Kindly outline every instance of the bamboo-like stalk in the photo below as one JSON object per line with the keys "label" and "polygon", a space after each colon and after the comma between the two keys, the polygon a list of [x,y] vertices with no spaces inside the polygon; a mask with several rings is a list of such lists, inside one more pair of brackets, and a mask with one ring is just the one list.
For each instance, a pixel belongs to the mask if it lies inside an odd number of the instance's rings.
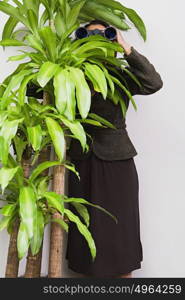
{"label": "bamboo-like stalk", "polygon": [[[48,277],[51,278],[61,278],[62,276],[62,265],[63,245],[64,231],[58,223],[52,222],[51,225],[50,246],[49,264]],[[64,194],[65,182],[65,166],[63,165],[58,165],[60,166],[55,166],[53,169],[53,183],[52,190],[59,194]],[[60,214],[61,213],[55,212],[52,217],[55,218],[62,218]],[[65,157],[66,155],[66,143],[65,145]]]}
{"label": "bamboo-like stalk", "polygon": [[[19,263],[17,245],[17,239],[19,228],[20,220],[17,218],[14,223],[14,226],[12,232],[10,236],[9,247],[8,251],[6,268],[5,275],[6,278],[16,278],[18,277]],[[23,168],[24,175],[27,179],[29,177],[30,167],[30,161],[29,159],[25,159],[23,158],[21,163]]]}
{"label": "bamboo-like stalk", "polygon": [[[26,268],[24,277],[27,278],[39,278],[41,273],[42,254],[43,246],[43,242],[42,244],[39,253],[36,255],[32,255],[30,247],[28,252],[27,259]],[[51,151],[50,146],[46,146],[48,147],[43,148],[39,156],[38,161],[39,164],[50,159],[50,153]],[[44,91],[43,96],[43,105],[47,105],[51,102],[50,101],[49,93]],[[43,177],[44,176],[47,176],[49,171],[48,169],[47,169],[42,172]]]}

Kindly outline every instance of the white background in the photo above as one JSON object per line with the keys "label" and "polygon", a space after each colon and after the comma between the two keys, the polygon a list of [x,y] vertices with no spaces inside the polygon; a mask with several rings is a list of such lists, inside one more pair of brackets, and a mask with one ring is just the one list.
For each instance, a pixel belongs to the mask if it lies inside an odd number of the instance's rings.
{"label": "white background", "polygon": [[[151,61],[162,77],[164,85],[160,91],[150,96],[134,96],[138,109],[136,113],[131,104],[127,117],[127,128],[130,136],[138,152],[135,161],[138,170],[140,187],[139,193],[140,199],[141,238],[143,246],[143,260],[141,269],[133,272],[133,277],[185,277],[185,203],[185,97],[183,92],[185,67],[185,23],[184,19],[185,1],[159,0],[152,1],[144,0],[123,0],[123,4],[136,10],[141,16],[145,22],[148,34],[147,43],[143,41],[135,29],[123,33],[124,38]],[[17,54],[15,48],[7,48],[4,53],[1,46],[0,51],[1,70],[0,75],[0,82],[15,68],[16,64],[11,62],[6,62],[8,56]],[[5,231],[0,233],[0,277],[4,276],[8,243],[8,236]],[[48,235],[46,231],[44,258],[42,265],[42,274],[47,275]],[[64,260],[63,271],[64,278],[78,275],[68,269]],[[4,14],[0,13],[1,24],[0,28],[1,32],[6,18]],[[20,275],[24,274],[24,267],[25,261],[23,260],[20,267]]]}

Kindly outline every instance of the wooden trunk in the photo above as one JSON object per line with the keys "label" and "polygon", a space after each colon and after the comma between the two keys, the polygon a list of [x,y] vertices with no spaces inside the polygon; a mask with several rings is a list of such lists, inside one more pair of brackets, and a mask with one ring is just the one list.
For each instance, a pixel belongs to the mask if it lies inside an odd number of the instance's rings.
{"label": "wooden trunk", "polygon": [[[49,266],[48,275],[49,278],[61,278],[62,276],[62,256],[64,231],[60,225],[52,221],[51,225],[50,246]],[[64,194],[65,184],[65,166],[61,165],[59,166],[55,166],[53,170],[53,186],[52,190],[57,193],[60,194]],[[61,216],[57,211],[54,215],[53,213],[53,218],[61,218]],[[66,149],[66,144],[65,146],[65,151]]]}

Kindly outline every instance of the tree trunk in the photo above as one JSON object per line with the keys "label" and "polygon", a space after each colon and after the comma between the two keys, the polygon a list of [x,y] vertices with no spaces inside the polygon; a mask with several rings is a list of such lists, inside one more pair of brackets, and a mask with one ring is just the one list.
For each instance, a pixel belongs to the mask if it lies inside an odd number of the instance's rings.
{"label": "tree trunk", "polygon": [[[52,221],[51,225],[50,246],[49,266],[48,277],[51,278],[61,278],[62,276],[62,256],[64,231],[60,225]],[[65,166],[61,165],[53,167],[53,188],[52,190],[59,194],[64,194],[65,182]],[[61,213],[55,212],[52,217],[55,218],[62,218],[60,214]],[[66,144],[65,146],[65,152],[66,150]]]}
{"label": "tree trunk", "polygon": [[[24,277],[27,278],[39,278],[41,273],[42,254],[43,246],[43,242],[42,244],[39,253],[35,255],[32,255],[31,250],[30,248],[28,252],[27,259],[26,268]],[[39,156],[38,161],[39,164],[50,159],[50,154],[51,148],[50,146],[43,148]],[[43,97],[43,105],[46,105],[50,103],[49,94],[46,92],[44,92]],[[41,173],[43,176],[47,176],[49,172],[48,168]]]}
{"label": "tree trunk", "polygon": [[17,238],[19,227],[19,221],[17,218],[14,223],[13,231],[12,232],[10,236],[9,246],[8,253],[6,269],[5,277],[8,278],[14,278],[18,277],[19,261],[18,257],[17,244]]}
{"label": "tree trunk", "polygon": [[[19,261],[18,257],[17,242],[17,237],[19,229],[19,223],[20,223],[19,219],[16,219],[14,225],[13,230],[10,236],[9,247],[8,252],[6,269],[5,276],[7,278],[14,278],[18,277]],[[27,179],[29,177],[30,165],[29,159],[23,159],[22,162],[22,164],[24,175]]]}

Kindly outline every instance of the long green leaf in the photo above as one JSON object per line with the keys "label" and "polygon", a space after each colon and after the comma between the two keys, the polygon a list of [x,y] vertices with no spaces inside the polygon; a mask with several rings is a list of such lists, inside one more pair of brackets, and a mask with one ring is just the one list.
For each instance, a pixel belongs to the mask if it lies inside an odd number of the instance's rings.
{"label": "long green leaf", "polygon": [[21,14],[18,8],[16,8],[13,6],[9,4],[4,2],[5,1],[1,1],[0,4],[0,11],[4,12],[6,14],[15,18],[19,21],[21,22],[28,27],[29,27],[29,25],[25,17],[22,15]]}
{"label": "long green leaf", "polygon": [[0,136],[0,161],[2,161],[3,165],[7,165],[9,150],[9,144],[7,140],[2,136]]}
{"label": "long green leaf", "polygon": [[33,236],[31,240],[30,244],[32,255],[34,255],[38,254],[39,251],[42,244],[44,232],[44,217],[42,212],[39,208],[38,210],[37,208],[34,220],[34,225]]}
{"label": "long green leaf", "polygon": [[62,196],[54,192],[47,192],[43,195],[47,200],[48,206],[56,209],[57,210],[63,215],[64,211],[64,206],[63,201],[61,197]]}
{"label": "long green leaf", "polygon": [[128,8],[121,4],[120,2],[112,0],[99,0],[97,1],[101,4],[107,5],[112,8],[121,11],[127,15],[127,16],[130,20],[135,26],[137,28],[144,40],[145,42],[146,38],[146,28],[144,23],[140,16],[136,13],[136,11],[130,8]]}
{"label": "long green leaf", "polygon": [[88,63],[84,63],[85,67],[85,69],[87,72],[87,77],[90,72],[91,76],[92,78],[93,76],[93,82],[95,81],[98,86],[100,91],[101,91],[103,98],[106,99],[107,95],[107,83],[106,78],[103,71],[97,66],[98,65]]}
{"label": "long green leaf", "polygon": [[1,210],[0,213],[4,216],[12,216],[13,212],[14,213],[16,206],[16,204],[9,204],[5,205]]}
{"label": "long green leaf", "polygon": [[13,168],[8,168],[4,167],[0,169],[0,183],[2,190],[2,194],[4,194],[4,191],[10,181],[15,175],[17,172],[19,167]]}
{"label": "long green leaf", "polygon": [[86,135],[83,127],[78,120],[77,122],[76,120],[72,122],[65,118],[66,117],[60,116],[59,117],[62,121],[70,130],[74,135],[80,142],[83,149],[84,150],[85,150],[86,142]]}
{"label": "long green leaf", "polygon": [[29,246],[29,240],[25,224],[22,222],[21,221],[18,233],[17,242],[18,255],[19,259],[22,259],[26,254],[28,250]]}
{"label": "long green leaf", "polygon": [[36,179],[38,175],[44,171],[45,169],[58,165],[62,164],[58,161],[47,161],[45,162],[44,162],[38,165],[32,172],[29,178],[29,181],[32,182]]}
{"label": "long green leaf", "polygon": [[27,127],[28,137],[29,141],[31,144],[34,150],[34,151],[38,151],[40,149],[42,141],[42,129],[40,124],[38,124],[38,125],[30,127]]}
{"label": "long green leaf", "polygon": [[10,216],[7,216],[3,217],[0,221],[0,231],[1,231],[6,228],[7,228],[11,218]]}
{"label": "long green leaf", "polygon": [[10,39],[12,36],[12,34],[15,28],[18,23],[18,20],[14,17],[10,16],[7,21],[3,29],[2,38],[3,40],[8,39]]}
{"label": "long green leaf", "polygon": [[67,73],[68,71],[64,69],[65,70],[60,69],[56,74],[54,77],[54,81],[53,82],[54,86],[55,102],[56,107],[61,114],[63,113],[66,107],[67,103],[68,96],[66,86]]}
{"label": "long green leaf", "polygon": [[20,188],[19,200],[20,212],[21,219],[24,225],[29,239],[30,239],[33,237],[34,231],[34,220],[36,213],[37,208],[36,205],[36,197],[33,188],[30,186],[24,186]]}
{"label": "long green leaf", "polygon": [[93,262],[96,256],[96,246],[93,238],[90,232],[86,226],[80,221],[79,217],[72,213],[70,210],[66,209],[65,208],[65,213],[69,219],[70,221],[74,222],[77,226],[77,227],[80,232],[84,237],[85,238],[90,249],[91,254],[92,258],[92,260]]}
{"label": "long green leaf", "polygon": [[90,219],[89,213],[87,208],[82,204],[81,203],[77,203],[73,202],[74,203],[71,203],[75,208],[77,211],[81,216],[85,222],[86,226],[89,227]]}
{"label": "long green leaf", "polygon": [[26,46],[26,44],[21,41],[14,39],[5,39],[0,41],[0,46]]}
{"label": "long green leaf", "polygon": [[48,56],[49,59],[53,62],[55,62],[57,53],[56,52],[57,47],[56,40],[56,35],[52,30],[50,27],[42,27],[39,31],[39,33],[43,43],[47,50]]}
{"label": "long green leaf", "polygon": [[66,100],[66,105],[65,109],[63,113],[64,116],[68,118],[68,120],[73,121],[75,120],[76,106],[75,88],[75,85],[71,76],[71,74],[70,72],[66,72],[65,77],[66,75],[65,79],[66,95],[67,99]]}
{"label": "long green leaf", "polygon": [[[30,75],[31,72],[32,74],[32,70],[22,70],[18,73],[17,73],[11,77],[10,81],[5,91],[4,92],[3,96],[4,98],[8,97],[10,92],[15,88],[18,86],[16,85],[20,85],[23,79],[26,75]],[[4,107],[5,106],[1,107],[4,108]]]}
{"label": "long green leaf", "polygon": [[58,224],[67,232],[68,232],[68,227],[69,227],[67,223],[61,218],[62,219],[57,218],[53,218],[52,217],[51,222],[54,222]]}
{"label": "long green leaf", "polygon": [[34,11],[32,9],[28,9],[27,14],[28,20],[30,27],[31,28],[33,33],[37,34],[38,26],[38,18]]}
{"label": "long green leaf", "polygon": [[53,63],[48,61],[49,62],[45,62],[41,67],[39,71],[37,76],[37,80],[41,87],[44,87],[53,77],[57,72],[59,69],[59,65]]}
{"label": "long green leaf", "polygon": [[11,140],[15,135],[17,131],[19,123],[21,123],[24,119],[25,118],[21,118],[23,119],[13,120],[12,121],[6,120],[4,123],[0,131],[0,136],[3,136],[6,141],[10,144]]}
{"label": "long green leaf", "polygon": [[113,215],[107,210],[100,206],[92,203],[82,198],[77,198],[69,197],[71,198],[64,199],[64,202],[68,203],[72,202],[73,203],[79,203],[89,205],[99,209],[108,215],[113,218],[116,223],[118,222],[117,218]]}
{"label": "long green leaf", "polygon": [[86,118],[89,112],[91,104],[91,92],[86,80],[84,74],[80,69],[71,67],[69,69],[74,82],[76,87],[76,93],[77,103],[80,114],[82,118]]}
{"label": "long green leaf", "polygon": [[45,119],[49,134],[52,140],[55,150],[56,153],[61,163],[63,161],[65,152],[65,140],[64,133],[61,126],[60,127],[59,123],[51,118],[48,117]]}

